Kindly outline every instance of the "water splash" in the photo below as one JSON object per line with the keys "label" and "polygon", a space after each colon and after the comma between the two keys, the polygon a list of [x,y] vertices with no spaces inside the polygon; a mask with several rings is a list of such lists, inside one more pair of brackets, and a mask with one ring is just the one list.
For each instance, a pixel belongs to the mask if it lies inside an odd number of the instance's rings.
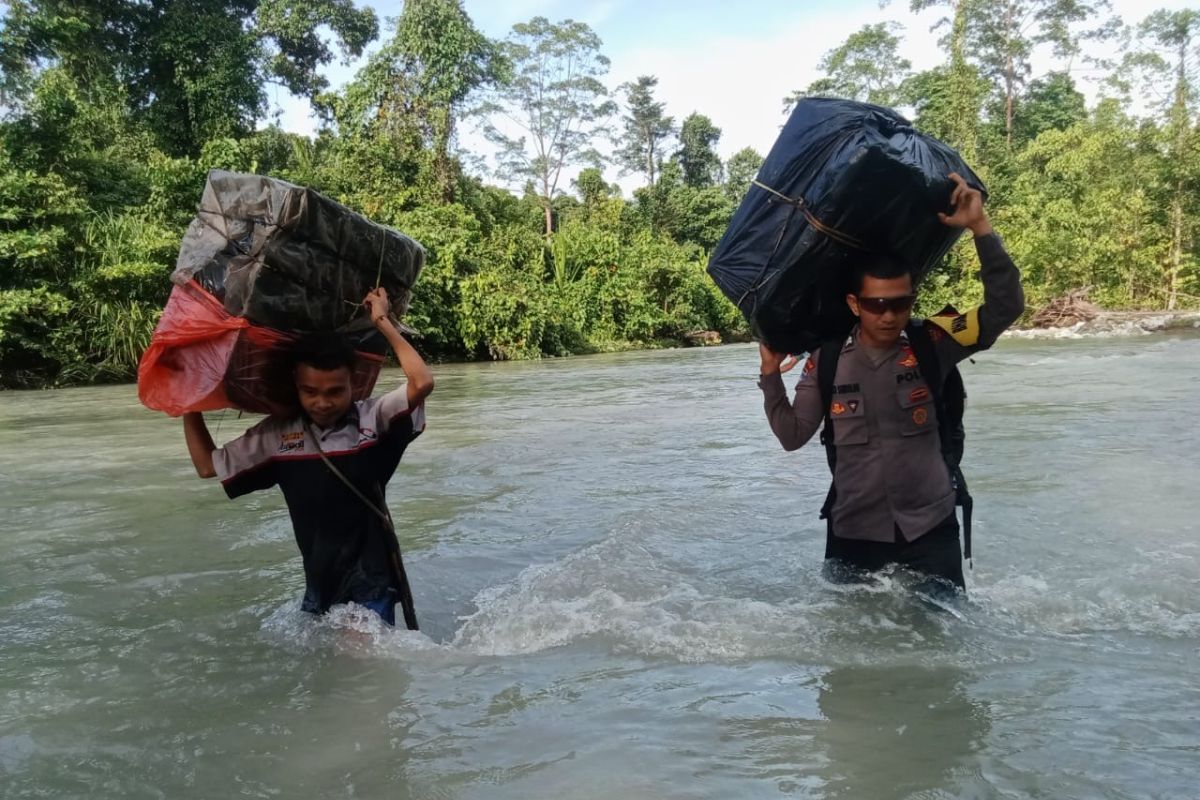
{"label": "water splash", "polygon": [[1016,330],[1007,331],[1004,336],[1018,339],[1049,340],[1094,338],[1098,339],[1141,336],[1181,327],[1200,328],[1200,314],[1165,313],[1160,315],[1152,315],[1131,319],[1109,319],[1103,317],[1087,321],[1081,321],[1069,326],[1060,327]]}

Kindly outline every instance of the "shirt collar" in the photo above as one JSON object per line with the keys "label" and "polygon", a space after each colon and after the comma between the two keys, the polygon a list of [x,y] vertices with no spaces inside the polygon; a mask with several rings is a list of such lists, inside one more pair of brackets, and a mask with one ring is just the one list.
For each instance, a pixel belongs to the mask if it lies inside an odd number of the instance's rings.
{"label": "shirt collar", "polygon": [[303,419],[310,424],[320,440],[324,441],[335,432],[339,431],[348,425],[353,424],[357,426],[360,421],[360,415],[357,402],[352,402],[346,413],[330,426],[327,428],[323,428],[304,413]]}

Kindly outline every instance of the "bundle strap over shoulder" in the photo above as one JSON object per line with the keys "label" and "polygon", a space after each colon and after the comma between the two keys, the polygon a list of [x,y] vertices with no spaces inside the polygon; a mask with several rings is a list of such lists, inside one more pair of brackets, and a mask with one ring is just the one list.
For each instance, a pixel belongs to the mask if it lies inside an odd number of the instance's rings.
{"label": "bundle strap over shoulder", "polygon": [[[960,466],[965,444],[965,431],[963,424],[966,395],[962,378],[957,366],[952,367],[943,379],[940,360],[926,325],[910,323],[906,329],[915,356],[932,394],[939,423],[939,434],[942,454],[949,470],[957,504],[963,508],[963,554],[968,563],[972,563],[971,528],[973,501]],[[960,335],[977,336],[977,321],[971,329],[964,324],[952,326],[960,328]],[[965,319],[968,315],[961,315],[953,319]],[[945,328],[939,320],[933,323]]]}
{"label": "bundle strap over shoulder", "polygon": [[399,543],[394,524],[383,497],[382,489],[376,486],[381,503],[378,505],[364,494],[328,457],[324,452],[310,422],[305,418],[304,425],[324,465],[371,511],[379,518],[390,535],[386,538],[390,557],[389,561],[406,625],[409,630],[415,631],[419,629],[412,592],[403,562]]}

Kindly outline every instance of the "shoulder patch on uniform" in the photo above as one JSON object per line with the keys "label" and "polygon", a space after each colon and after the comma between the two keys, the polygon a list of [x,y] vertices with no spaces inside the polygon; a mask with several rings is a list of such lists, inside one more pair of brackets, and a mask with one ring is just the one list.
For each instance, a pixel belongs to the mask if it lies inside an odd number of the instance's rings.
{"label": "shoulder patch on uniform", "polygon": [[959,344],[963,346],[972,346],[978,343],[980,333],[978,315],[978,307],[963,314],[930,317],[928,320],[932,325],[948,334]]}

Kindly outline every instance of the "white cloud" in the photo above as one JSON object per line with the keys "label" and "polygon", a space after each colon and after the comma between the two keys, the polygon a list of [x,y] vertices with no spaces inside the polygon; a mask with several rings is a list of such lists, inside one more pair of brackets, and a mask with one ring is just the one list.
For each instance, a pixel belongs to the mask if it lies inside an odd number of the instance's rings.
{"label": "white cloud", "polygon": [[658,77],[658,97],[666,101],[668,112],[679,120],[696,110],[710,117],[722,131],[720,151],[724,158],[748,145],[765,154],[773,142],[783,121],[783,98],[818,78],[817,64],[825,52],[864,25],[886,18],[899,18],[906,22],[906,40],[915,47],[914,67],[925,68],[937,62],[921,56],[920,41],[934,42],[936,36],[927,32],[928,25],[913,24],[910,15],[870,8],[851,14],[834,10],[820,14],[797,14],[772,26],[772,33],[756,37],[715,36],[701,46],[673,47],[668,43],[627,51],[614,60],[613,83],[619,83],[647,73]]}

